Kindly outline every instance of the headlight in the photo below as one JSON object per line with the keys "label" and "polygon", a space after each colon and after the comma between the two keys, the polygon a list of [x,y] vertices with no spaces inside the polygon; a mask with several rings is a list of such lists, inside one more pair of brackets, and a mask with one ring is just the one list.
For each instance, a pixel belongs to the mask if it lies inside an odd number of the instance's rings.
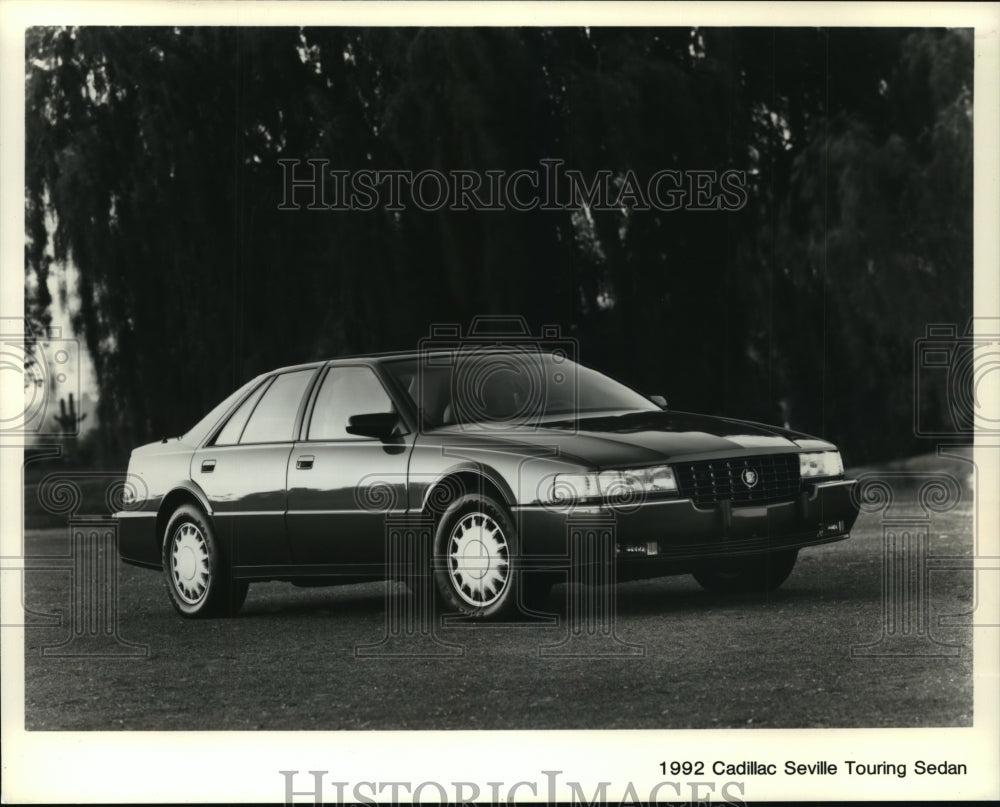
{"label": "headlight", "polygon": [[799,455],[800,463],[800,478],[833,477],[844,475],[844,468],[839,451],[824,451],[826,452],[804,453]]}
{"label": "headlight", "polygon": [[634,502],[647,496],[677,492],[677,482],[670,466],[656,466],[647,468],[605,471],[600,473],[560,474],[554,476],[548,501],[561,504],[583,501],[612,500],[620,502]]}
{"label": "headlight", "polygon": [[579,501],[596,500],[600,497],[596,473],[582,473],[580,474],[557,474],[553,478],[548,500],[557,504],[568,504]]}

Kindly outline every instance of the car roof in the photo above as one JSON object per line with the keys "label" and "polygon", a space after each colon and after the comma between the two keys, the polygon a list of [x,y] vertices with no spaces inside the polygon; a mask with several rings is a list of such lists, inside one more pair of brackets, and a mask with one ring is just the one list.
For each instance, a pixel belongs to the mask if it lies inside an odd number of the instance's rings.
{"label": "car roof", "polygon": [[277,368],[261,374],[266,375],[273,373],[315,368],[329,364],[338,364],[361,361],[366,362],[378,362],[390,360],[414,359],[424,356],[441,356],[453,354],[457,351],[474,349],[478,352],[499,353],[507,353],[522,352],[529,347],[532,352],[550,352],[559,346],[527,345],[477,344],[473,342],[468,344],[401,351],[392,351],[350,355]]}

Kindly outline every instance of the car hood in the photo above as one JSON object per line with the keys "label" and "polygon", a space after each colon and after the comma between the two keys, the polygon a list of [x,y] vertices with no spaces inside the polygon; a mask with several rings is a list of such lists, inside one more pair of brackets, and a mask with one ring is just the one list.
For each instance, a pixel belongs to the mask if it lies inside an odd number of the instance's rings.
{"label": "car hood", "polygon": [[536,425],[511,427],[506,424],[461,424],[436,430],[434,434],[444,442],[490,446],[507,451],[521,447],[534,454],[540,449],[556,449],[560,456],[590,467],[609,468],[714,458],[722,456],[744,456],[812,450],[834,450],[835,446],[826,441],[793,431],[751,422],[672,411],[641,411],[545,421]]}

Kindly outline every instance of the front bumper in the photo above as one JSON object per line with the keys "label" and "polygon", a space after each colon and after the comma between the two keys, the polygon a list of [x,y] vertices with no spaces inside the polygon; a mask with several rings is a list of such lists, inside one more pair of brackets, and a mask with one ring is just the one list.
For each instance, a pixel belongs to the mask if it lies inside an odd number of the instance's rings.
{"label": "front bumper", "polygon": [[805,484],[796,499],[749,507],[734,507],[727,501],[707,507],[697,507],[691,499],[660,499],[625,508],[528,506],[514,509],[524,556],[532,568],[565,567],[577,553],[581,536],[602,536],[623,566],[650,564],[673,564],[682,569],[705,559],[804,547],[846,539],[858,515],[858,507],[851,495],[855,480],[833,480]]}

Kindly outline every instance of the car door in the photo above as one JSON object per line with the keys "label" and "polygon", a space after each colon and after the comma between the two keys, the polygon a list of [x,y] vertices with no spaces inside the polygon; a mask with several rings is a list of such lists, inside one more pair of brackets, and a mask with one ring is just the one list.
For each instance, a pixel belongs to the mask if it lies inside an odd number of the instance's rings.
{"label": "car door", "polygon": [[386,440],[350,434],[347,430],[349,418],[356,415],[396,412],[396,405],[372,367],[360,365],[330,365],[318,384],[303,425],[300,441],[295,444],[288,461],[288,510],[286,520],[295,564],[318,566],[316,573],[340,575],[377,576],[384,572],[387,517],[405,512],[407,506],[406,485],[407,466],[413,440],[401,418],[394,434]]}
{"label": "car door", "polygon": [[287,465],[304,408],[308,390],[318,368],[280,372],[266,379],[236,410],[208,444],[194,453],[191,469],[192,480],[203,489],[212,507],[216,529],[230,553],[230,562],[245,574],[254,566],[259,573],[267,573],[265,568],[288,565],[291,558],[285,523]]}

